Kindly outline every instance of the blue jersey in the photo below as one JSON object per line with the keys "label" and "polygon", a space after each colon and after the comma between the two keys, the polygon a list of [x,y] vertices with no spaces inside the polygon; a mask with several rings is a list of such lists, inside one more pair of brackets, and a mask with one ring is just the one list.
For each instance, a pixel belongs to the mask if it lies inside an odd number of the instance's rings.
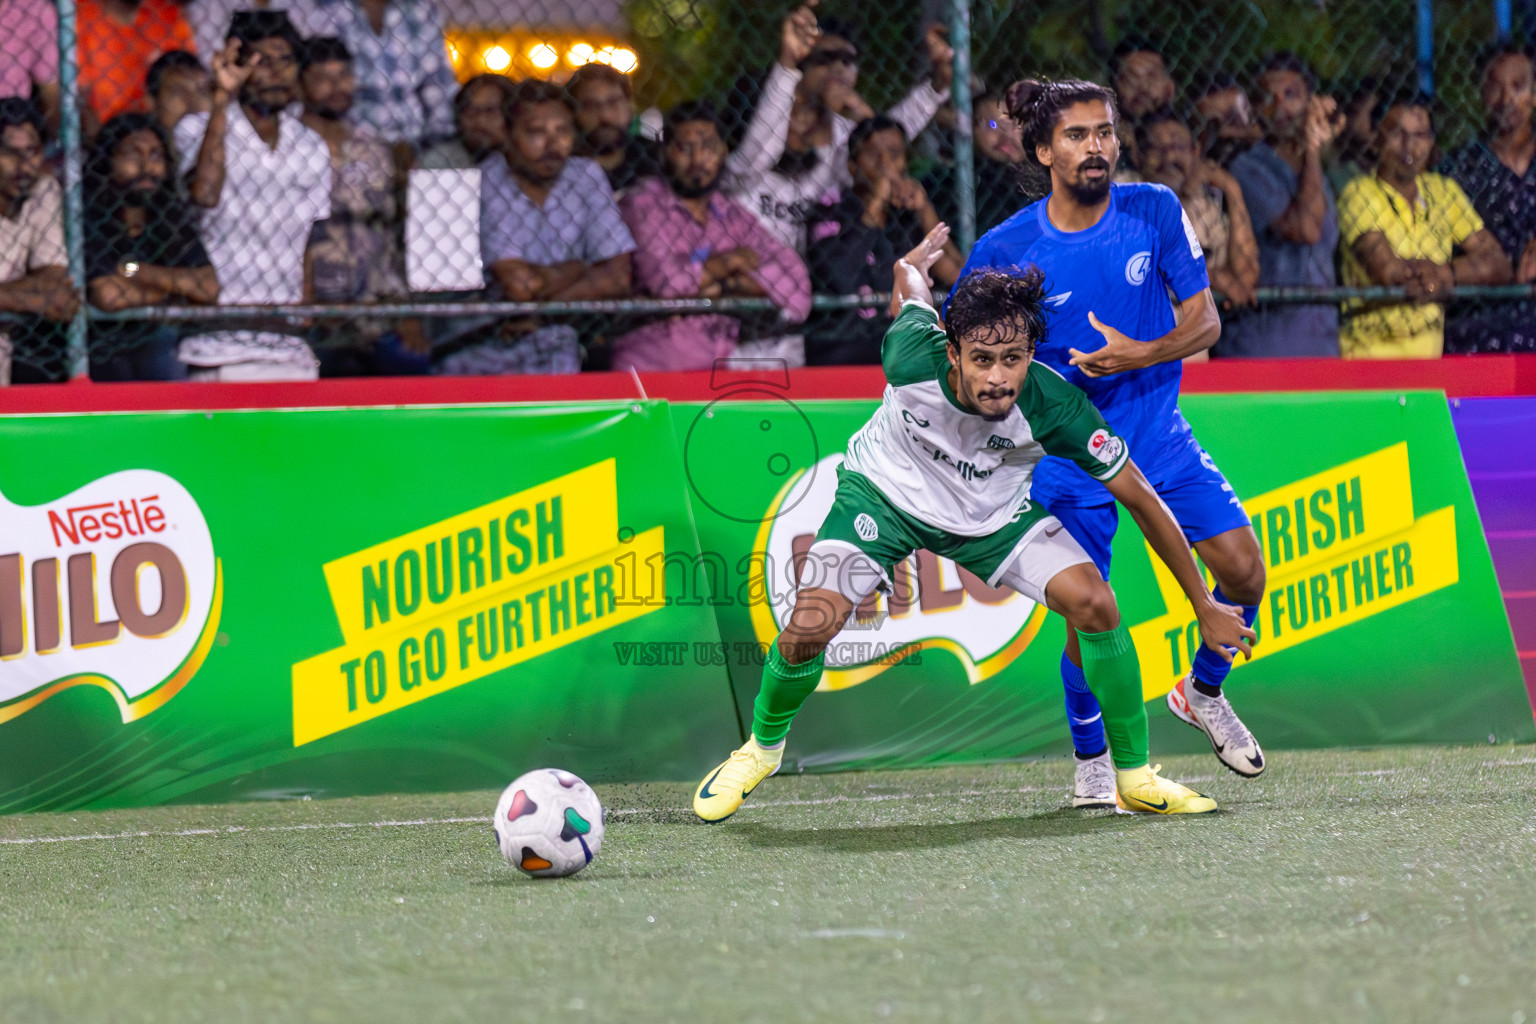
{"label": "blue jersey", "polygon": [[[1109,206],[1097,224],[1081,232],[1061,232],[1049,222],[1046,199],[1030,205],[984,235],[973,248],[964,271],[1037,265],[1046,274],[1047,335],[1037,346],[1035,356],[1082,390],[1128,444],[1133,459],[1153,483],[1182,465],[1198,447],[1177,405],[1182,363],[1175,361],[1100,378],[1089,378],[1070,364],[1072,348],[1087,353],[1103,347],[1104,340],[1087,319],[1091,310],[1101,322],[1136,340],[1153,341],[1177,326],[1170,294],[1180,302],[1209,287],[1202,247],[1175,194],[1163,185],[1111,184]],[[1096,506],[1111,500],[1100,485],[1067,460],[1048,458],[1038,466],[1033,491],[1062,505]]]}

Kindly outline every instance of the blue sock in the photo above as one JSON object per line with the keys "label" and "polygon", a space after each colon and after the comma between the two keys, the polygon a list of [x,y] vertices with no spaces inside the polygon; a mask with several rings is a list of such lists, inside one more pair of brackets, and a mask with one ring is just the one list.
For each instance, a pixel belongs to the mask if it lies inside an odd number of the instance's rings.
{"label": "blue sock", "polygon": [[1075,752],[1086,758],[1099,755],[1107,749],[1107,740],[1099,702],[1089,689],[1082,667],[1073,664],[1064,652],[1061,659],[1061,672],[1064,688],[1066,709]]}
{"label": "blue sock", "polygon": [[[1196,682],[1218,690],[1231,670],[1232,664],[1224,661],[1217,654],[1202,643],[1193,661],[1193,674]],[[1258,606],[1241,606],[1244,624],[1251,627],[1256,619]],[[1218,586],[1213,592],[1213,596],[1218,602],[1230,603]]]}

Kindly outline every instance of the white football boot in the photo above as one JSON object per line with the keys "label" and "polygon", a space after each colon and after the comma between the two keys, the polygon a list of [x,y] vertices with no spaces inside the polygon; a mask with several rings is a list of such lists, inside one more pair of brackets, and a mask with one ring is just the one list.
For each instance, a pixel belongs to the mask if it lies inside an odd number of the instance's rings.
{"label": "white football boot", "polygon": [[1175,716],[1206,734],[1218,759],[1231,771],[1246,778],[1256,777],[1265,771],[1265,760],[1261,749],[1253,735],[1238,717],[1224,694],[1213,698],[1201,693],[1191,684],[1191,677],[1186,674],[1167,695],[1167,705]]}
{"label": "white football boot", "polygon": [[1077,808],[1116,807],[1117,780],[1116,771],[1107,748],[1101,755],[1087,760],[1074,758],[1076,763],[1072,807]]}

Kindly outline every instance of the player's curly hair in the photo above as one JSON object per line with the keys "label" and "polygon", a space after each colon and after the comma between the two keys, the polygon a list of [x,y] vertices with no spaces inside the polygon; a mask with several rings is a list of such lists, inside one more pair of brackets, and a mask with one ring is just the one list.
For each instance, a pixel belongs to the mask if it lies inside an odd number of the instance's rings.
{"label": "player's curly hair", "polygon": [[989,268],[970,272],[957,283],[945,317],[945,328],[950,345],[958,350],[963,337],[986,345],[1010,344],[1022,335],[1031,354],[1046,331],[1044,301],[1046,288],[1043,270],[1034,265],[1023,267]]}
{"label": "player's curly hair", "polygon": [[1019,166],[1018,176],[1020,189],[1031,200],[1045,197],[1051,190],[1049,170],[1039,162],[1036,150],[1038,146],[1049,146],[1056,126],[1064,109],[1080,102],[1102,101],[1109,105],[1112,119],[1119,121],[1116,94],[1109,87],[1078,79],[1023,79],[1010,85],[1004,95],[1004,105],[1009,115],[1020,127],[1025,159]]}

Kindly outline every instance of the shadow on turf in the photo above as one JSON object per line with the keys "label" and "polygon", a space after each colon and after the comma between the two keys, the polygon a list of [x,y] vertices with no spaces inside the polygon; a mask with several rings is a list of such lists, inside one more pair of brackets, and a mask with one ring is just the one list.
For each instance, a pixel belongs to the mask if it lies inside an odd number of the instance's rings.
{"label": "shadow on turf", "polygon": [[1113,831],[1127,824],[1130,819],[1115,814],[1086,814],[1069,808],[1023,817],[1005,817],[966,822],[788,829],[756,823],[742,823],[729,828],[754,845],[772,848],[817,847],[839,852],[871,850],[922,850],[993,839],[1034,840],[1068,838]]}

